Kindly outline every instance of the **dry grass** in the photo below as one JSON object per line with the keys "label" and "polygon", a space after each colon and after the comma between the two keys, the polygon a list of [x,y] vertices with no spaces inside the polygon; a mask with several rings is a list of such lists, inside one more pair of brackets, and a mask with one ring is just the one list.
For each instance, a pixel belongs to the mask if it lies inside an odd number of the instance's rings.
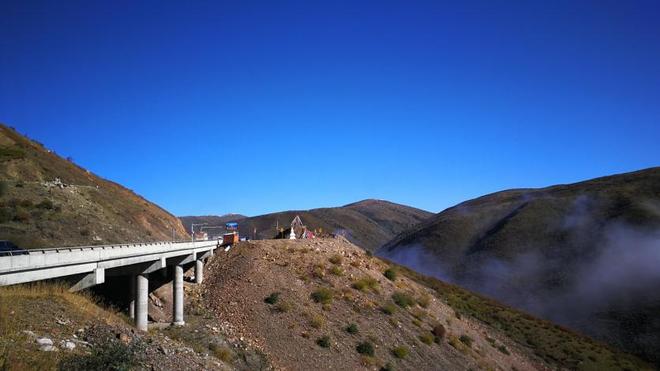
{"label": "dry grass", "polygon": [[[56,370],[64,352],[50,353],[37,351],[34,342],[24,334],[22,330],[32,330],[38,335],[48,334],[66,331],[71,334],[76,330],[73,326],[77,323],[88,321],[116,324],[124,321],[121,317],[96,305],[97,299],[86,293],[70,293],[64,285],[48,283],[35,283],[35,284],[0,287],[0,369],[23,370]],[[67,318],[71,320],[71,325],[53,327],[55,313],[66,313]],[[15,344],[26,344],[18,348]]]}

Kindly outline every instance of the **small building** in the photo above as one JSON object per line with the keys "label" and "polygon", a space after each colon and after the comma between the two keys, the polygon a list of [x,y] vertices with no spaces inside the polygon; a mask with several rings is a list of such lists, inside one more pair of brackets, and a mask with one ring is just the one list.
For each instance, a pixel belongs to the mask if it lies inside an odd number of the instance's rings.
{"label": "small building", "polygon": [[204,241],[208,240],[208,233],[203,231],[199,231],[201,232],[196,232],[194,235],[196,241]]}

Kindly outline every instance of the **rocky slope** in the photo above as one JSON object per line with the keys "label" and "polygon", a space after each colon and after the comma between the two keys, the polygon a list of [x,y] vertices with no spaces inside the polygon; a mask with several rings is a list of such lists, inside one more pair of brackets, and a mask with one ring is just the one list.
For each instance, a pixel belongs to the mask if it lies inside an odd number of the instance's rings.
{"label": "rocky slope", "polygon": [[660,310],[660,215],[660,167],[602,178],[574,184],[554,186],[541,189],[520,189],[500,192],[465,202],[441,212],[423,223],[399,235],[377,253],[419,271],[477,291],[542,317],[565,325],[660,363],[660,321],[656,315]]}
{"label": "rocky slope", "polygon": [[[299,215],[308,229],[320,231],[324,234],[341,234],[349,240],[362,248],[373,251],[402,231],[410,228],[434,214],[426,211],[407,206],[380,200],[364,200],[340,207],[285,211],[258,216],[241,218],[236,216],[228,217],[234,221],[239,221],[239,234],[255,239],[271,239],[278,234],[277,226],[287,229],[295,216]],[[225,217],[181,217],[182,221],[188,226],[194,222],[200,221],[215,225],[230,221]]]}
{"label": "rocky slope", "polygon": [[418,274],[373,256],[342,238],[337,239],[250,241],[239,244],[226,253],[214,256],[209,264],[201,295],[204,305],[214,317],[227,322],[233,332],[252,346],[262,351],[276,369],[304,370],[333,369],[380,369],[457,370],[480,369],[522,370],[541,369],[643,369],[648,366],[636,359],[549,323],[521,313],[467,291]]}
{"label": "rocky slope", "polygon": [[173,230],[178,238],[188,238],[187,234],[179,220],[168,212],[131,191],[117,184],[99,177],[67,160],[60,157],[40,144],[26,138],[10,128],[0,125],[0,240],[10,240],[24,248],[92,244],[103,244],[134,241],[171,240]]}

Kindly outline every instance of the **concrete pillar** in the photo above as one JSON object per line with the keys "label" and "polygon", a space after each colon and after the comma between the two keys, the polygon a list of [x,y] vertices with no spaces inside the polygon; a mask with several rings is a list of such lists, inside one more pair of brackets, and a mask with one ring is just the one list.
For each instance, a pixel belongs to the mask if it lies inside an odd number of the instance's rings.
{"label": "concrete pillar", "polygon": [[173,291],[173,324],[179,326],[184,325],[183,310],[184,299],[183,278],[183,267],[180,265],[176,265],[174,268]]}
{"label": "concrete pillar", "polygon": [[136,281],[137,279],[135,275],[130,275],[129,278],[130,283],[129,284],[130,287],[129,292],[129,318],[135,320],[135,313],[136,291]]}
{"label": "concrete pillar", "polygon": [[204,264],[202,260],[198,259],[195,263],[195,280],[197,284],[201,284],[203,280],[203,270]]}
{"label": "concrete pillar", "polygon": [[136,293],[135,316],[135,320],[136,326],[139,330],[143,331],[147,331],[148,327],[148,277],[144,274],[140,274],[136,276]]}

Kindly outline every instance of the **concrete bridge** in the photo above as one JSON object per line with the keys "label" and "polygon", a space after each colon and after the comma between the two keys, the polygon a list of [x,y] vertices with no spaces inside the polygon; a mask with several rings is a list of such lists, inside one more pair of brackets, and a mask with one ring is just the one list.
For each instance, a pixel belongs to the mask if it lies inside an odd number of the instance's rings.
{"label": "concrete bridge", "polygon": [[137,328],[146,332],[148,321],[149,275],[159,272],[161,277],[166,274],[173,284],[173,325],[184,325],[183,311],[184,299],[183,280],[184,268],[195,265],[195,282],[202,283],[204,261],[213,254],[219,243],[215,241],[196,241],[194,242],[162,242],[57,248],[34,250],[23,250],[0,253],[0,286],[11,285],[36,281],[58,279],[69,283],[71,292],[102,284],[113,277],[128,276],[129,316],[134,319]]}

